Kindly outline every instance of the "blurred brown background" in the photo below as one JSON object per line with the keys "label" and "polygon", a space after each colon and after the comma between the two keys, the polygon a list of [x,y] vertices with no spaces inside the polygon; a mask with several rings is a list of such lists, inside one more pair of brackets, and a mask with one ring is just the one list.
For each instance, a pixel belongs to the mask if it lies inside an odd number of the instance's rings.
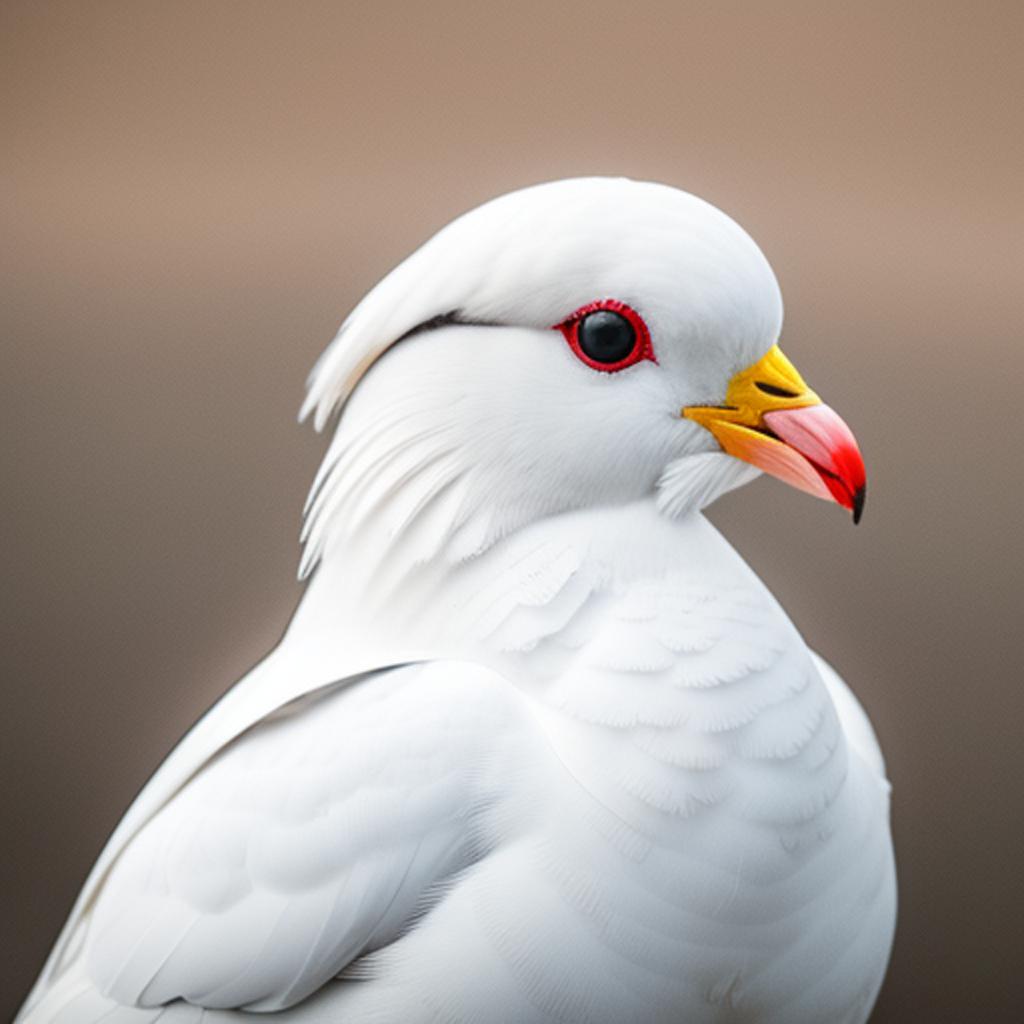
{"label": "blurred brown background", "polygon": [[1,1016],[21,1001],[101,844],[140,785],[191,721],[277,639],[300,592],[294,580],[300,507],[324,443],[294,422],[306,371],[347,310],[389,267],[454,214],[510,187],[578,173],[620,173],[678,184],[725,208],[756,237],[774,264],[787,300],[786,350],[859,434],[872,483],[864,524],[767,480],[722,501],[712,516],[770,584],[808,637],[843,671],[874,717],[893,776],[902,906],[896,950],[874,1021],[1016,1021],[1024,1003],[1020,738],[1022,714],[1021,329],[1024,210],[1021,107],[1024,4],[433,4],[4,2],[0,10],[2,353],[0,384],[3,622]]}

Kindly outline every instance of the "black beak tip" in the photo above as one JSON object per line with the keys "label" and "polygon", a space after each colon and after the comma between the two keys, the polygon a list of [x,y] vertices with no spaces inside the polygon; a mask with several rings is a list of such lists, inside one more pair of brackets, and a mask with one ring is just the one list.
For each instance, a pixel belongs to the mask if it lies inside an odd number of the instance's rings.
{"label": "black beak tip", "polygon": [[853,497],[853,507],[852,511],[853,521],[855,525],[859,523],[862,517],[864,507],[866,498],[866,484],[860,487],[855,493]]}

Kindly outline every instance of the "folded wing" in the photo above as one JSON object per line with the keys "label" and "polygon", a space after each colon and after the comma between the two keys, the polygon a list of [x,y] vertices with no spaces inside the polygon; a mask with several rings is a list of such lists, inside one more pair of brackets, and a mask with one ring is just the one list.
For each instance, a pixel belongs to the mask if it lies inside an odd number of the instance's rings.
{"label": "folded wing", "polygon": [[[154,1007],[179,999],[210,1008],[279,1009],[297,1004],[364,954],[395,941],[442,892],[446,881],[475,861],[481,851],[475,817],[487,801],[489,771],[500,762],[502,742],[522,719],[517,696],[500,676],[473,664],[439,662],[390,670],[307,696],[268,716],[225,747],[145,824],[117,857],[84,920],[84,942],[62,974],[74,977],[73,991],[127,1006]],[[29,1014],[28,1021],[52,1019],[42,1012]]]}

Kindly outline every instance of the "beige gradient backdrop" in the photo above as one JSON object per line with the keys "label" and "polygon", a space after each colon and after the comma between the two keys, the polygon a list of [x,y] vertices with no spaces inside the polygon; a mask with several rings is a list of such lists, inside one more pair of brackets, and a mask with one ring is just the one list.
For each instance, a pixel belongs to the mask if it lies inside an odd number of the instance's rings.
{"label": "beige gradient backdrop", "polygon": [[845,674],[874,716],[893,776],[902,908],[896,949],[875,1022],[1018,1021],[1024,1003],[1021,754],[1022,452],[1023,7],[1020,3],[922,4],[448,4],[4,2],[0,10],[2,269],[0,407],[2,622],[0,1016],[14,1012],[106,836],[144,779],[194,718],[277,639],[300,592],[294,580],[300,507],[324,443],[294,421],[306,371],[350,306],[389,268],[448,218],[489,196],[535,181],[595,171],[661,179],[704,195],[744,223],[772,259],[787,298],[786,348],[807,376],[856,429],[869,464],[870,492],[864,524],[768,480],[723,500],[712,516],[781,598],[803,631]]}

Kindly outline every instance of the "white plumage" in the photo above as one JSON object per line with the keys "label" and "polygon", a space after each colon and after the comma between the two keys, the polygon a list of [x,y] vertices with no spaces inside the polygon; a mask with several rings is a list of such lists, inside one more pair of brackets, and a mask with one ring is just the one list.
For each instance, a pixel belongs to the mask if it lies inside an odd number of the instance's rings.
{"label": "white plumage", "polygon": [[[321,426],[341,407],[344,411],[307,506],[305,571],[313,576],[283,643],[195,726],[140,794],[103,852],[19,1020],[31,1024],[238,1022],[272,1010],[293,1022],[846,1022],[865,1022],[884,974],[894,926],[895,889],[884,766],[867,718],[842,680],[810,651],[768,591],[699,512],[712,498],[757,474],[679,410],[722,401],[731,378],[774,346],[782,323],[778,288],[763,255],[735,223],[696,198],[659,185],[593,178],[547,185],[506,196],[457,220],[395,270],[354,311],[314,372],[305,409]],[[644,315],[657,358],[611,374],[585,366],[553,328],[587,303],[614,297]]]}

